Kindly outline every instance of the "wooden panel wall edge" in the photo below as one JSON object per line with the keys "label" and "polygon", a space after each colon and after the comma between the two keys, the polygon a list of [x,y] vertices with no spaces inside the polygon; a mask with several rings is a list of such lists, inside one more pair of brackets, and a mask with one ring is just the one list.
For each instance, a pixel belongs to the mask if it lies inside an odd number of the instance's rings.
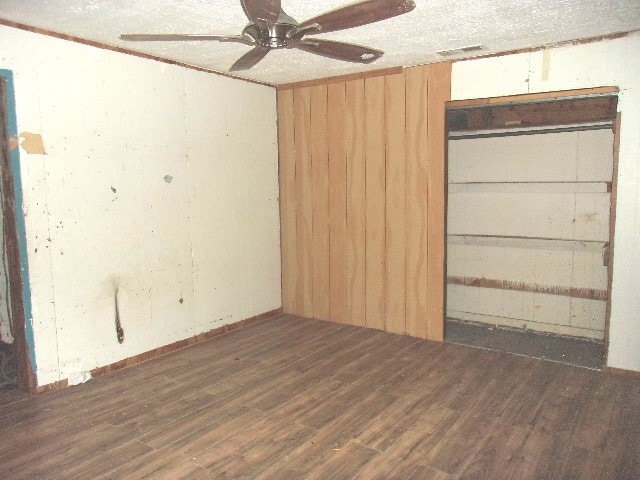
{"label": "wooden panel wall edge", "polygon": [[[193,345],[204,342],[213,338],[260,322],[276,316],[282,314],[282,308],[278,308],[234,323],[228,324],[194,336],[130,357],[121,360],[112,364],[96,368],[91,370],[92,379],[127,367],[140,364],[144,362]],[[63,379],[59,381],[37,387],[33,393],[40,394],[65,388],[69,386],[68,379]]]}

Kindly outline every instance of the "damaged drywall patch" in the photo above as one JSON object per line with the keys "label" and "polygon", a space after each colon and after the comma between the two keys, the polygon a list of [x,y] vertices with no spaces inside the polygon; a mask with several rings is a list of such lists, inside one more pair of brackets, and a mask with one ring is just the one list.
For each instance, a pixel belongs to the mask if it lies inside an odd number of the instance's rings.
{"label": "damaged drywall patch", "polygon": [[166,183],[171,183],[171,182],[173,179],[174,178],[170,175],[165,175],[164,179]]}
{"label": "damaged drywall patch", "polygon": [[38,154],[45,155],[46,153],[43,141],[41,134],[28,132],[21,132],[19,136],[23,139],[20,145],[26,153],[31,154]]}

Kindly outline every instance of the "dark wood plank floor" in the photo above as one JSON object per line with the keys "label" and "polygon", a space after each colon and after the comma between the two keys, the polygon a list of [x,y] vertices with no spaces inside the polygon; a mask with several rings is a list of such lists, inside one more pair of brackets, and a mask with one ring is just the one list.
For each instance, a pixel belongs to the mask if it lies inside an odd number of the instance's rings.
{"label": "dark wood plank floor", "polygon": [[450,344],[440,344],[370,330],[282,315],[157,359],[95,380],[83,385],[35,397],[20,397],[0,409],[0,479],[133,479],[140,478],[175,479],[443,479],[640,479],[640,381],[545,361]]}

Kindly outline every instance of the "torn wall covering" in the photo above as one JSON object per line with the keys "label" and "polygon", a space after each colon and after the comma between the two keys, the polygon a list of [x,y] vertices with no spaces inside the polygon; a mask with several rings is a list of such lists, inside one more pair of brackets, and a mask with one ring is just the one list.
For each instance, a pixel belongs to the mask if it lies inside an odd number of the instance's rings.
{"label": "torn wall covering", "polygon": [[[260,86],[0,26],[0,65],[14,72],[18,126],[21,137],[21,165],[30,274],[37,383],[43,386],[201,333],[280,307],[280,273],[275,89]],[[113,295],[117,288],[118,320]],[[122,344],[119,340],[118,324],[122,330]]]}

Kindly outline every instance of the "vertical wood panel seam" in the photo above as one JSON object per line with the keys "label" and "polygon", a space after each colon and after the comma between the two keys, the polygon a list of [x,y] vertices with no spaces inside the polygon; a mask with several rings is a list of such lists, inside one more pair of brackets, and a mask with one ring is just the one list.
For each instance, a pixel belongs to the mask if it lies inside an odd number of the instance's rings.
{"label": "vertical wood panel seam", "polygon": [[[313,105],[312,104],[312,91],[309,89],[308,102],[309,100],[308,115],[308,125],[309,129],[308,136],[308,144],[309,152],[308,159],[310,162],[308,169],[310,173],[311,179],[310,185],[311,189],[309,193],[311,204],[311,231],[309,237],[311,244],[306,247],[311,249],[313,244],[314,232],[314,222],[313,207],[314,195],[313,172],[313,161],[311,136],[312,134],[311,129],[312,125],[311,124],[313,115],[312,112]],[[311,316],[315,319],[315,312],[313,299],[314,285],[314,261],[313,252],[311,252],[310,270],[309,274],[310,278],[311,306]]]}
{"label": "vertical wood panel seam", "polygon": [[427,158],[426,166],[427,170],[427,183],[426,187],[427,191],[427,222],[426,249],[427,255],[426,296],[426,307],[425,338],[429,339],[429,329],[431,320],[430,315],[430,298],[429,291],[431,287],[430,268],[430,264],[433,260],[431,257],[431,226],[430,221],[433,210],[432,194],[433,190],[431,182],[432,178],[432,167],[433,157],[431,149],[433,143],[433,139],[431,133],[431,115],[432,97],[435,92],[433,74],[433,68],[429,65],[428,72],[429,80],[427,86],[427,103],[426,132],[427,146],[426,144]]}
{"label": "vertical wood panel seam", "polygon": [[295,198],[294,211],[294,227],[296,234],[296,241],[292,248],[296,251],[295,262],[295,291],[296,314],[300,314],[300,294],[298,291],[298,285],[299,265],[300,259],[298,258],[297,247],[298,240],[297,236],[298,228],[298,209],[297,204],[300,199],[297,196],[296,186],[298,181],[297,177],[298,173],[297,168],[297,163],[296,159],[298,155],[296,137],[297,132],[295,118],[295,92],[292,92],[292,113],[291,118],[293,134],[293,197]]}
{"label": "vertical wood panel seam", "polygon": [[343,271],[344,285],[343,300],[344,304],[343,317],[342,321],[349,324],[348,305],[348,278],[347,255],[348,233],[347,235],[348,215],[348,191],[347,142],[346,130],[347,112],[347,91],[346,82],[342,82],[343,110],[342,118],[343,122],[342,126],[343,136],[342,135],[343,148],[344,182],[344,239],[342,246],[344,250],[343,260],[345,262]]}
{"label": "vertical wood panel seam", "polygon": [[292,103],[293,109],[292,120],[293,138],[294,142],[293,146],[294,162],[293,168],[294,172],[293,184],[294,186],[294,195],[296,200],[294,217],[295,219],[294,225],[296,233],[296,241],[293,247],[296,251],[296,268],[295,281],[296,285],[295,292],[296,314],[300,315],[301,310],[300,303],[301,293],[298,288],[300,271],[299,265],[301,260],[298,255],[298,203],[300,199],[297,194],[298,172],[297,166],[298,166],[297,157],[298,159],[297,139],[298,131],[295,118],[296,106],[296,100],[295,89],[292,96]]}
{"label": "vertical wood panel seam", "polygon": [[404,334],[407,334],[407,318],[408,304],[407,300],[408,296],[408,284],[407,280],[408,270],[408,254],[409,248],[407,240],[408,238],[408,202],[409,162],[409,140],[408,136],[409,132],[409,123],[407,103],[408,102],[407,87],[407,69],[404,69],[402,74],[404,83],[405,93],[404,103],[405,131],[405,143],[406,147],[405,162],[404,198],[405,220],[404,240],[405,244],[404,259],[405,263],[404,282],[404,307],[405,311]]}
{"label": "vertical wood panel seam", "polygon": [[365,77],[363,84],[363,116],[362,121],[364,125],[363,151],[364,165],[363,176],[364,174],[364,200],[363,204],[364,226],[364,296],[364,326],[368,328],[367,307],[367,240],[367,207],[367,179],[368,157],[367,153],[368,135],[366,123],[367,114],[366,85],[369,80]]}
{"label": "vertical wood panel seam", "polygon": [[328,141],[329,139],[329,130],[328,126],[329,118],[329,88],[325,84],[325,105],[326,105],[324,118],[325,128],[324,126],[325,136],[324,140],[325,144],[324,150],[326,157],[326,173],[327,177],[326,198],[326,219],[327,223],[326,227],[327,231],[327,253],[326,264],[327,282],[326,286],[327,306],[327,320],[331,319],[331,230],[330,226],[331,222],[329,205],[330,203],[330,187],[329,183],[330,173],[330,158]]}
{"label": "vertical wood panel seam", "polygon": [[[387,232],[386,228],[387,222],[387,166],[388,160],[387,155],[388,135],[386,122],[387,108],[387,96],[385,87],[386,77],[385,75],[382,86],[383,90],[382,111],[383,130],[384,134],[383,136],[384,168],[384,186],[383,190],[384,194],[383,223],[382,238],[384,257],[384,282],[383,286],[384,298],[386,299],[388,292],[388,284],[387,280],[388,266],[388,259],[386,258],[387,248]],[[383,325],[383,330],[387,331],[387,302],[383,300],[383,309],[382,313]]]}

